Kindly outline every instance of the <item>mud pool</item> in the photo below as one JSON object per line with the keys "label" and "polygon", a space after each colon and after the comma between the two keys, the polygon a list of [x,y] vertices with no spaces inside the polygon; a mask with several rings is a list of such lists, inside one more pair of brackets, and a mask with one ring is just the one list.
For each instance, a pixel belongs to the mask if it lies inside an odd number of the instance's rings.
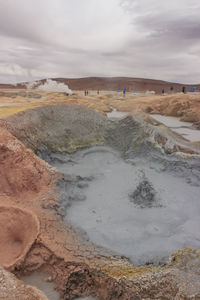
{"label": "mud pool", "polygon": [[[38,272],[35,272],[30,275],[25,276],[21,277],[21,280],[25,282],[26,284],[31,285],[36,287],[40,290],[47,296],[49,300],[58,300],[60,299],[58,291],[57,292],[54,288],[54,283],[49,281],[48,280],[48,275],[42,272],[36,271]],[[83,297],[77,298],[74,300],[95,300],[95,298],[88,296],[90,297]]]}
{"label": "mud pool", "polygon": [[49,300],[59,300],[59,294],[54,288],[54,284],[53,282],[49,282],[47,281],[48,275],[44,273],[38,271],[31,274],[32,275],[24,276],[20,279],[26,283],[26,284],[31,285],[36,287],[40,290],[47,296]]}
{"label": "mud pool", "polygon": [[186,139],[192,142],[200,141],[200,130],[193,128],[193,124],[189,122],[184,122],[179,120],[179,118],[155,114],[151,116],[156,120],[162,123],[177,133],[181,135]]}
{"label": "mud pool", "polygon": [[168,260],[171,253],[179,249],[190,247],[200,248],[200,200],[199,196],[200,190],[200,162],[196,159],[186,159],[173,156],[167,156],[147,145],[136,151],[129,152],[124,159],[120,153],[108,147],[99,146],[81,150],[71,155],[51,154],[50,160],[52,165],[64,174],[64,180],[59,184],[60,202],[63,209],[64,219],[82,232],[87,239],[116,253],[128,257],[133,263],[138,265],[151,262],[155,264],[162,263]]}

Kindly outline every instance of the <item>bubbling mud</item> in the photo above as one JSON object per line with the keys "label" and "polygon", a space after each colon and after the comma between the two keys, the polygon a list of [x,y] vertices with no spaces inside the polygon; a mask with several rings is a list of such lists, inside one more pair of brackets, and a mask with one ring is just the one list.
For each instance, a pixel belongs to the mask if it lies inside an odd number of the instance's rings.
{"label": "bubbling mud", "polygon": [[63,209],[64,219],[83,232],[87,239],[116,253],[127,257],[135,264],[139,265],[147,263],[165,263],[171,253],[179,249],[189,247],[200,248],[200,221],[199,217],[200,211],[199,195],[200,165],[198,160],[165,155],[147,144],[136,151],[131,151],[123,158],[120,152],[104,146],[93,147],[78,151],[72,155],[51,154],[50,160],[52,165],[65,175],[59,185],[60,195],[60,202]]}

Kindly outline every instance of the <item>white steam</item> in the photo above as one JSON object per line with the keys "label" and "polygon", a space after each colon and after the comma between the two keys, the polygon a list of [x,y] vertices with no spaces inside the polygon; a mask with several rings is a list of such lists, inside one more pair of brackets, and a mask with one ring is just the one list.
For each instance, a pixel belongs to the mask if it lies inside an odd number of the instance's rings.
{"label": "white steam", "polygon": [[47,79],[45,83],[45,84],[40,85],[37,89],[43,91],[59,92],[63,92],[69,95],[72,95],[72,90],[68,88],[68,86],[63,83],[59,83],[53,80],[49,79]]}
{"label": "white steam", "polygon": [[30,90],[36,87],[38,83],[36,82],[38,81],[31,81],[33,82],[29,82],[25,84],[25,85],[28,91],[29,90]]}

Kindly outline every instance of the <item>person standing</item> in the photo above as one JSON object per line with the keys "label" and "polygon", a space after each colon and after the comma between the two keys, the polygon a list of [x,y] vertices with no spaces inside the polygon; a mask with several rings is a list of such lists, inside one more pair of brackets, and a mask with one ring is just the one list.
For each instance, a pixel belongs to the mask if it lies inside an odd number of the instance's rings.
{"label": "person standing", "polygon": [[183,86],[182,89],[182,93],[184,93],[185,95],[186,91],[185,86]]}

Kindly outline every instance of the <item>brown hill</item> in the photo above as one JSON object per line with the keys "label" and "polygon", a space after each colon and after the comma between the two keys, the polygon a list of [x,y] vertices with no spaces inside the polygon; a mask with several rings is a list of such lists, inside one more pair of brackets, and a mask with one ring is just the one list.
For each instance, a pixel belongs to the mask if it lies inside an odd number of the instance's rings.
{"label": "brown hill", "polygon": [[3,89],[7,89],[16,88],[16,85],[8,84],[0,84],[0,88]]}
{"label": "brown hill", "polygon": [[[86,90],[84,89],[93,90],[100,90],[115,91],[119,89],[123,89],[125,88],[129,91],[154,91],[157,93],[161,93],[164,88],[164,92],[169,92],[173,86],[173,92],[181,92],[184,85],[186,89],[186,92],[189,88],[194,87],[198,88],[200,91],[200,84],[195,85],[193,84],[188,84],[174,83],[160,80],[148,79],[139,78],[121,77],[87,77],[85,78],[51,78],[56,81],[64,83],[68,85],[70,89],[75,90]],[[6,86],[10,88],[25,88],[25,83],[20,83],[15,86],[3,84],[0,84],[0,88],[6,88]],[[45,79],[38,81],[38,84],[43,83],[47,80]]]}
{"label": "brown hill", "polygon": [[87,78],[68,79],[62,78],[58,78],[53,80],[65,83],[73,90],[82,90],[86,89],[93,90],[110,90],[114,91],[115,90],[127,88],[128,91],[148,91],[146,90],[153,91],[157,93],[161,93],[163,88],[167,93],[172,86],[174,92],[182,91],[182,87],[185,86],[186,90],[192,87],[196,87],[200,89],[200,85],[186,85],[178,83],[173,83],[159,80],[147,79],[138,78],[120,77],[89,77]]}

